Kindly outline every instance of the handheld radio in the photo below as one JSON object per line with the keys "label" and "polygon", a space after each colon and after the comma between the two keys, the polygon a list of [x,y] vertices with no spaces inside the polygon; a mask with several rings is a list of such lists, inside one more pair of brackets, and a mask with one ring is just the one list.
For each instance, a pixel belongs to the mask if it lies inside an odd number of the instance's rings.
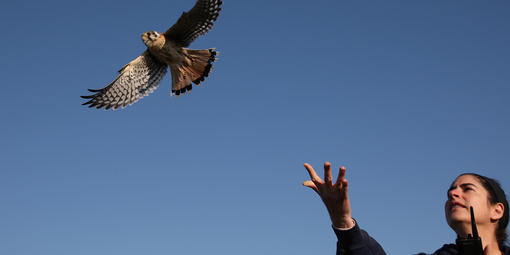
{"label": "handheld radio", "polygon": [[456,244],[460,255],[482,255],[484,254],[482,246],[481,239],[478,235],[478,233],[475,220],[473,208],[474,207],[470,206],[471,219],[472,231],[473,235],[469,234],[468,234],[467,238],[462,238],[458,237],[456,240]]}

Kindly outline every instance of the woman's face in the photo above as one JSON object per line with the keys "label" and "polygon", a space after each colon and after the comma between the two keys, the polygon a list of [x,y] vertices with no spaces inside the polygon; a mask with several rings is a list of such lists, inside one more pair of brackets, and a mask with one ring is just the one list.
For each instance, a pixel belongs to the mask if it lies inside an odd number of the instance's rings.
{"label": "woman's face", "polygon": [[445,211],[446,219],[450,227],[456,230],[460,227],[470,226],[471,222],[470,213],[470,206],[472,206],[474,210],[476,223],[479,225],[490,223],[490,210],[491,206],[488,200],[488,193],[476,176],[470,175],[461,175],[454,181],[448,191],[448,198],[445,204]]}

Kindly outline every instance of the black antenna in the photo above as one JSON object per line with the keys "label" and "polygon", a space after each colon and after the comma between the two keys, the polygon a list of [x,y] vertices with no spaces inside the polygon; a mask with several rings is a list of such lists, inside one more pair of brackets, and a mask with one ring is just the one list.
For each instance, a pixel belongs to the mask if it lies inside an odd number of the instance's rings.
{"label": "black antenna", "polygon": [[474,211],[472,206],[470,206],[471,221],[472,229],[472,235],[470,234],[467,235],[467,238],[463,238],[459,237],[456,239],[456,243],[458,251],[460,255],[482,255],[484,254],[480,237],[479,238],[474,215]]}
{"label": "black antenna", "polygon": [[478,235],[477,226],[476,228],[476,223],[474,215],[474,211],[472,206],[470,206],[471,219],[471,223],[472,227],[473,238],[477,238],[479,237]]}

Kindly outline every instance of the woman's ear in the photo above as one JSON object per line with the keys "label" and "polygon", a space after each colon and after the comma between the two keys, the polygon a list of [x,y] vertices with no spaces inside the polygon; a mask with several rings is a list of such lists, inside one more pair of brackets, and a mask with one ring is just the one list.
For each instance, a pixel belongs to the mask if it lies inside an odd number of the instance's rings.
{"label": "woman's ear", "polygon": [[496,221],[502,218],[504,214],[505,209],[508,209],[503,207],[505,206],[501,203],[497,203],[497,204],[492,206],[491,213],[491,221]]}

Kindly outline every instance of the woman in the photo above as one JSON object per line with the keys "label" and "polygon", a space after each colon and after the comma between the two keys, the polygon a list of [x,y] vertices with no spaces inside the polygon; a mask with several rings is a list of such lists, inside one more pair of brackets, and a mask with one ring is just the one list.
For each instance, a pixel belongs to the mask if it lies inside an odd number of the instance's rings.
{"label": "woman", "polygon": [[[475,174],[468,173],[461,175],[455,179],[448,191],[448,198],[445,204],[445,214],[448,224],[457,234],[459,238],[466,238],[472,231],[470,213],[470,206],[474,208],[476,222],[479,235],[482,241],[483,250],[485,255],[510,255],[510,248],[505,243],[507,236],[506,230],[509,216],[506,196],[499,183],[493,179]],[[317,192],[326,206],[332,222],[334,231],[338,238],[337,247],[337,254],[352,255],[373,255],[386,254],[380,245],[363,230],[362,231],[351,215],[351,209],[348,194],[348,182],[345,178],[346,167],[340,167],[337,181],[333,184],[330,162],[325,162],[324,167],[325,180],[323,181],[309,164],[304,164],[312,180],[302,182],[304,186],[309,187]],[[456,244],[446,244],[433,254],[442,255],[459,254]]]}

